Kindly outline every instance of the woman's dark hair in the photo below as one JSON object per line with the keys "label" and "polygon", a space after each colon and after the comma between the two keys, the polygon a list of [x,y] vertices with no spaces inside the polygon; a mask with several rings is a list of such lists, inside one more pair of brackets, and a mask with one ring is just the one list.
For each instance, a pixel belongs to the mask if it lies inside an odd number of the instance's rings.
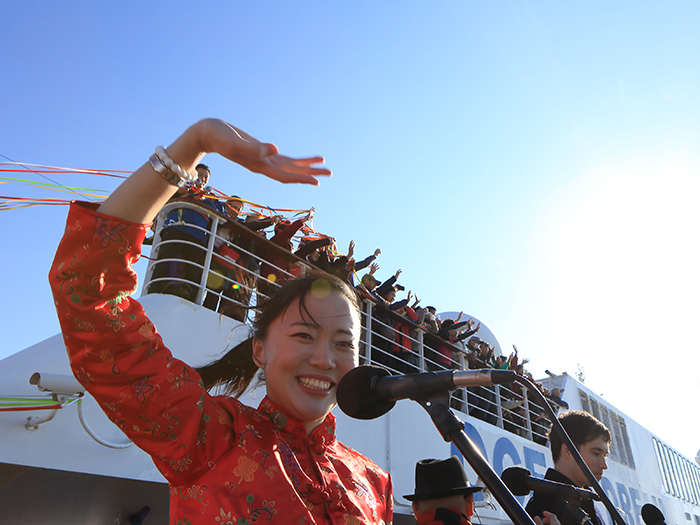
{"label": "woman's dark hair", "polygon": [[273,321],[285,313],[291,304],[298,298],[300,313],[312,319],[305,305],[305,298],[310,293],[322,298],[334,292],[347,298],[360,316],[360,306],[355,291],[346,283],[336,277],[318,272],[286,283],[264,302],[257,305],[257,313],[254,319],[250,337],[233,348],[216,361],[197,369],[203,382],[204,388],[208,390],[215,386],[221,386],[226,395],[238,397],[248,388],[260,369],[254,360],[252,343],[255,338],[264,340]]}

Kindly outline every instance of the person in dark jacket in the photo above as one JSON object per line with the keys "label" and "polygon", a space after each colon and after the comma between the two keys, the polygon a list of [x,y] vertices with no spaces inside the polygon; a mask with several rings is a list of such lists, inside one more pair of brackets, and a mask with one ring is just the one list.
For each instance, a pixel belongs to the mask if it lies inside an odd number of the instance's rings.
{"label": "person in dark jacket", "polygon": [[[606,459],[612,435],[605,425],[588,413],[581,411],[570,411],[559,415],[558,419],[594,476],[599,481],[607,468]],[[558,495],[535,491],[525,508],[532,517],[543,516],[546,510],[559,516],[562,525],[580,525],[582,519],[577,516],[579,508],[585,512],[593,525],[603,525],[603,521],[597,513],[593,503],[590,499],[585,499],[580,502],[570,501]],[[558,434],[550,431],[549,437],[554,467],[547,470],[544,479],[585,488],[588,484],[588,480],[568,448],[562,441]]]}

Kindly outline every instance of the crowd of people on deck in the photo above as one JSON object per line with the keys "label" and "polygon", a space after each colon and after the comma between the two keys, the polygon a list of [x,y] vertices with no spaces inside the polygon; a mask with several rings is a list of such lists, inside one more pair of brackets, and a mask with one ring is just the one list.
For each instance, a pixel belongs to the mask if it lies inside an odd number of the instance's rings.
{"label": "crowd of people on deck", "polygon": [[[214,251],[201,302],[205,307],[242,322],[248,319],[253,292],[269,296],[283,283],[303,274],[304,266],[332,274],[353,286],[364,300],[372,302],[371,331],[373,335],[371,347],[362,349],[363,360],[379,364],[400,373],[414,373],[424,369],[432,371],[461,368],[509,370],[533,380],[525,366],[530,360],[519,358],[516,346],[509,356],[495,354],[495,347],[477,336],[482,324],[471,318],[462,320],[462,313],[456,318],[439,319],[435,306],[420,306],[420,299],[409,290],[404,299],[396,300],[405,287],[398,283],[400,269],[383,282],[377,279],[379,248],[359,262],[354,258],[355,243],[351,240],[345,255],[339,252],[333,237],[317,233],[309,224],[314,215],[314,209],[291,220],[278,215],[263,216],[250,210],[243,214],[244,200],[217,194],[208,185],[210,169],[201,163],[197,168],[198,180],[178,190],[172,201],[195,204],[215,212],[221,221],[212,240]],[[173,294],[194,301],[200,286],[211,229],[211,219],[197,211],[196,207],[183,206],[168,212],[162,227],[156,261],[147,292]],[[500,387],[489,386],[468,388],[466,401],[456,392],[455,405],[466,405],[470,415],[495,425],[498,420],[498,395],[500,399],[503,428],[517,434],[526,435],[528,410],[533,441],[545,444],[550,423],[544,408],[532,397],[526,402],[524,388],[514,384]],[[554,388],[550,391],[540,382],[535,382],[555,412],[568,406],[561,398],[562,391]],[[258,235],[278,248],[256,241]],[[422,343],[424,350],[421,364],[419,347]],[[366,269],[366,273],[360,277],[357,273]]]}

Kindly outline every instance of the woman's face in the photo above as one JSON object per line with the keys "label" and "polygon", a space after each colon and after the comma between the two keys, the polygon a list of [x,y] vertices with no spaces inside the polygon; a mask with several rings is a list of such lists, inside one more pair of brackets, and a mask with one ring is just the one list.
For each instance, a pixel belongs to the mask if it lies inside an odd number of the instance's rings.
{"label": "woman's face", "polygon": [[336,388],[342,376],[358,364],[358,344],[360,332],[360,319],[355,309],[347,298],[333,291],[321,298],[310,291],[304,299],[307,312],[300,308],[299,299],[294,300],[283,314],[270,323],[265,340],[255,339],[253,343],[254,355],[259,367],[264,370],[268,397],[291,416],[305,423],[308,432],[321,423],[336,404]]}

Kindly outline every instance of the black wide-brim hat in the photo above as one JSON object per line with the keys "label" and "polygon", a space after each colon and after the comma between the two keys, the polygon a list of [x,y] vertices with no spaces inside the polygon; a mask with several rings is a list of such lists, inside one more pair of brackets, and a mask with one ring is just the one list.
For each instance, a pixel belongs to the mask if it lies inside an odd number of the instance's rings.
{"label": "black wide-brim hat", "polygon": [[404,498],[410,501],[418,501],[441,498],[456,495],[466,495],[481,491],[482,487],[471,486],[458,456],[454,455],[446,460],[428,459],[419,461],[416,465],[415,476],[415,495],[405,495]]}

